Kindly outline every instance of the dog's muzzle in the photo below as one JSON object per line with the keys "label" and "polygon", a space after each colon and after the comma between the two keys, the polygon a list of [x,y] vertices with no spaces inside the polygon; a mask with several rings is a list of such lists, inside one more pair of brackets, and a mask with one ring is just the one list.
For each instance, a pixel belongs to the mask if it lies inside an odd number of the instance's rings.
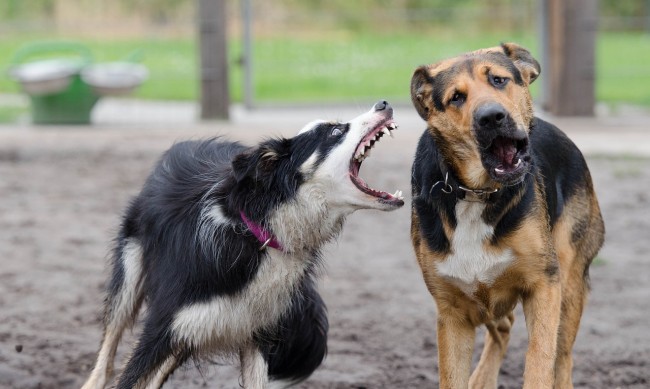
{"label": "dog's muzzle", "polygon": [[492,102],[481,105],[475,111],[473,117],[473,126],[480,148],[482,162],[492,179],[506,185],[514,184],[520,181],[529,168],[531,158],[528,149],[529,140],[527,132],[517,125],[506,109],[498,103]]}

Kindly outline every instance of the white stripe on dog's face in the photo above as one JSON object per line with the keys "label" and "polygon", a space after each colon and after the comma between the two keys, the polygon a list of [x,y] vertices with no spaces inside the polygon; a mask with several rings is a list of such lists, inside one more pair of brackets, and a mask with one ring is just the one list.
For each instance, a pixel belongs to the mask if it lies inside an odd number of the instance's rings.
{"label": "white stripe on dog's face", "polygon": [[320,124],[325,123],[328,121],[318,119],[308,123],[298,132],[298,135],[302,134],[309,131],[314,130]]}
{"label": "white stripe on dog's face", "polygon": [[[324,190],[329,204],[335,204],[346,209],[348,213],[360,209],[394,210],[404,204],[399,193],[394,196],[387,193],[368,188],[362,180],[358,179],[358,169],[360,162],[356,161],[355,155],[361,160],[365,158],[365,145],[372,146],[383,135],[389,133],[395,128],[392,119],[392,109],[377,110],[374,106],[371,110],[345,123],[334,123],[324,130],[330,131],[328,136],[344,138],[332,147],[328,148],[320,163],[316,168],[312,180]],[[309,125],[323,128],[325,122],[319,121]],[[354,172],[353,163],[357,165]],[[356,180],[357,184],[352,180]]]}

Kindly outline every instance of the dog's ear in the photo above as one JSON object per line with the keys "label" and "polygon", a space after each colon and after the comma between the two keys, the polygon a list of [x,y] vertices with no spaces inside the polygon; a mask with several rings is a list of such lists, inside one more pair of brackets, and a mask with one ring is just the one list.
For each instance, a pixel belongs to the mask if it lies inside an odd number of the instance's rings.
{"label": "dog's ear", "polygon": [[255,151],[246,151],[235,156],[231,163],[232,167],[233,175],[238,182],[249,176],[254,173],[255,166],[253,160],[255,157]]}
{"label": "dog's ear", "polygon": [[291,141],[283,138],[269,140],[263,143],[256,149],[246,151],[235,156],[232,161],[233,175],[237,181],[241,181],[249,177],[258,180],[268,176],[270,173],[274,172],[279,165],[281,160],[289,154]]}
{"label": "dog's ear", "polygon": [[414,106],[419,115],[426,121],[428,118],[430,108],[427,103],[431,101],[432,86],[430,83],[430,79],[427,66],[420,66],[415,71],[411,80],[411,98]]}
{"label": "dog's ear", "polygon": [[510,58],[521,73],[524,81],[529,85],[535,81],[541,72],[541,67],[537,60],[534,58],[528,50],[514,43],[502,43],[501,47],[505,55]]}

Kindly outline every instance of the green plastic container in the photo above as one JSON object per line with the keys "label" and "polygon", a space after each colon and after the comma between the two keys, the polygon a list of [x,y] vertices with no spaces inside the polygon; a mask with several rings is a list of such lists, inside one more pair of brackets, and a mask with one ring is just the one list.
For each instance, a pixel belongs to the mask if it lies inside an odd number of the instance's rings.
{"label": "green plastic container", "polygon": [[90,123],[91,112],[98,99],[89,86],[82,81],[79,74],[72,75],[72,80],[67,89],[62,92],[55,94],[38,96],[30,95],[32,114],[32,119],[35,124],[86,124]]}
{"label": "green plastic container", "polygon": [[[99,98],[88,85],[81,80],[80,72],[85,67],[91,64],[92,60],[90,52],[85,46],[70,42],[42,42],[29,45],[19,49],[12,62],[11,75],[21,83],[31,102],[32,119],[35,124],[90,124],[91,111]],[[52,58],[53,53],[68,55],[56,60],[43,60],[43,58]],[[42,58],[26,62],[28,58]]]}

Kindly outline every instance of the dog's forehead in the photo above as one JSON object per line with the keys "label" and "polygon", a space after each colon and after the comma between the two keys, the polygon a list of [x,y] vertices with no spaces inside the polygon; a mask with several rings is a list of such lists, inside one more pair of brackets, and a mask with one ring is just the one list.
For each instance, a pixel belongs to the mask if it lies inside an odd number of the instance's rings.
{"label": "dog's forehead", "polygon": [[338,124],[338,122],[319,119],[310,122],[303,127],[298,133],[298,135],[311,131],[323,125],[327,125],[330,126]]}
{"label": "dog's forehead", "polygon": [[493,67],[497,66],[505,68],[510,71],[515,70],[513,62],[501,51],[496,48],[478,50],[437,62],[428,67],[428,72],[431,78],[439,75],[446,77],[453,77],[465,73],[474,76],[477,70],[482,66]]}

